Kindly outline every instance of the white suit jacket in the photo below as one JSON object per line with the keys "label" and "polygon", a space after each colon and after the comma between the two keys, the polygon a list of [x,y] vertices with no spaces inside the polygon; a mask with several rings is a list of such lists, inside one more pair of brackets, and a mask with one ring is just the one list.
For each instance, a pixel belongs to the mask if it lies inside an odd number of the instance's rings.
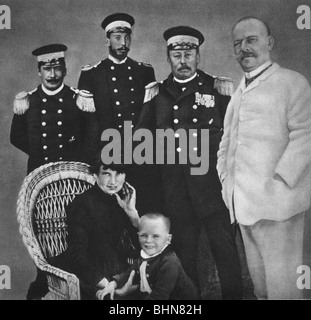
{"label": "white suit jacket", "polygon": [[[262,219],[282,221],[298,213],[306,210],[310,207],[311,185],[311,90],[307,81],[301,74],[281,67],[274,62],[273,65],[246,88],[243,78],[228,106],[224,122],[224,133],[218,154],[217,170],[223,185],[223,198],[230,211],[231,221],[236,217],[238,222],[245,225],[251,225]],[[234,198],[234,212],[233,209],[233,196]]]}

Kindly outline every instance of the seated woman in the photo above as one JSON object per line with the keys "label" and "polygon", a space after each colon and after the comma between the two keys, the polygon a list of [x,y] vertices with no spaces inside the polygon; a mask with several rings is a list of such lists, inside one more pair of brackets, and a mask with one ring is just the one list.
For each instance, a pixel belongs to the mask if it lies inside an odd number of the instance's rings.
{"label": "seated woman", "polygon": [[103,164],[100,158],[92,169],[96,177],[97,183],[90,189],[81,195],[76,197],[67,209],[68,223],[68,249],[65,255],[67,270],[77,275],[80,281],[81,295],[81,299],[96,299],[96,292],[104,287],[110,280],[112,276],[127,269],[128,267],[128,256],[131,249],[135,254],[135,243],[138,249],[137,234],[137,229],[139,222],[139,217],[135,205],[136,198],[135,189],[125,181],[128,168],[127,166],[115,164],[107,165]]}

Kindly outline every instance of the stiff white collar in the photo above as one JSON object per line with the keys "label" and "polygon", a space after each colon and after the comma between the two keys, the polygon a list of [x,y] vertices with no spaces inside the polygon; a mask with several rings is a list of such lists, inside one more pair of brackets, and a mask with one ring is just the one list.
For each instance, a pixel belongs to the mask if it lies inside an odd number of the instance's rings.
{"label": "stiff white collar", "polygon": [[174,79],[175,81],[179,83],[187,83],[194,79],[197,75],[197,74],[196,72],[193,76],[187,79],[183,80],[177,79],[175,76]]}
{"label": "stiff white collar", "polygon": [[50,96],[56,95],[58,93],[64,88],[64,83],[62,83],[62,85],[57,89],[53,91],[49,90],[47,88],[46,89],[42,83],[41,85],[41,89],[42,87],[43,92]]}
{"label": "stiff white collar", "polygon": [[125,59],[121,60],[121,61],[110,55],[107,57],[113,62],[116,64],[122,64],[126,62],[127,58],[127,56]]}
{"label": "stiff white collar", "polygon": [[249,73],[245,72],[245,76],[247,79],[251,78],[255,76],[266,68],[270,65],[272,64],[271,60],[268,60],[268,61]]}

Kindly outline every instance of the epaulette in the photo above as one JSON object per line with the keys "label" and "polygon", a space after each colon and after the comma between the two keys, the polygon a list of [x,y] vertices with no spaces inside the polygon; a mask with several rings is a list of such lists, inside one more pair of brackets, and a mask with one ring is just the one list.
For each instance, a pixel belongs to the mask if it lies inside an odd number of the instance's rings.
{"label": "epaulette", "polygon": [[152,65],[150,63],[142,62],[138,62],[139,65],[143,65],[147,67],[151,67],[152,69]]}
{"label": "epaulette", "polygon": [[89,64],[82,67],[81,71],[87,71],[97,67],[102,61],[99,61],[97,64],[93,65]]}
{"label": "epaulette", "polygon": [[221,95],[230,96],[234,93],[234,90],[233,81],[231,78],[218,76],[213,76],[214,80],[215,79],[214,83],[214,87]]}
{"label": "epaulette", "polygon": [[28,91],[23,91],[17,94],[15,97],[13,105],[13,110],[14,114],[21,115],[23,115],[29,108],[29,96],[37,90],[37,88],[34,89],[34,90],[27,92]]}
{"label": "epaulette", "polygon": [[159,93],[159,86],[157,82],[155,81],[153,82],[152,82],[146,86],[145,87],[145,91],[144,102],[142,103],[145,103],[149,101],[155,96]]}
{"label": "epaulette", "polygon": [[71,87],[71,91],[72,89],[77,95],[77,99],[76,103],[80,110],[87,112],[96,112],[95,105],[93,97],[93,94],[86,90],[81,90]]}

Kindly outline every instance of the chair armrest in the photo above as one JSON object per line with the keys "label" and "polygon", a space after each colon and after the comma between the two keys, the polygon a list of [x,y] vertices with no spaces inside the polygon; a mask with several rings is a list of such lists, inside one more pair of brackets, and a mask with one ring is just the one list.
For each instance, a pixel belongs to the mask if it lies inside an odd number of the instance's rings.
{"label": "chair armrest", "polygon": [[60,269],[49,264],[46,264],[39,267],[42,271],[46,273],[47,277],[49,292],[45,298],[45,300],[49,299],[56,300],[80,300],[80,296],[79,279],[73,274]]}

